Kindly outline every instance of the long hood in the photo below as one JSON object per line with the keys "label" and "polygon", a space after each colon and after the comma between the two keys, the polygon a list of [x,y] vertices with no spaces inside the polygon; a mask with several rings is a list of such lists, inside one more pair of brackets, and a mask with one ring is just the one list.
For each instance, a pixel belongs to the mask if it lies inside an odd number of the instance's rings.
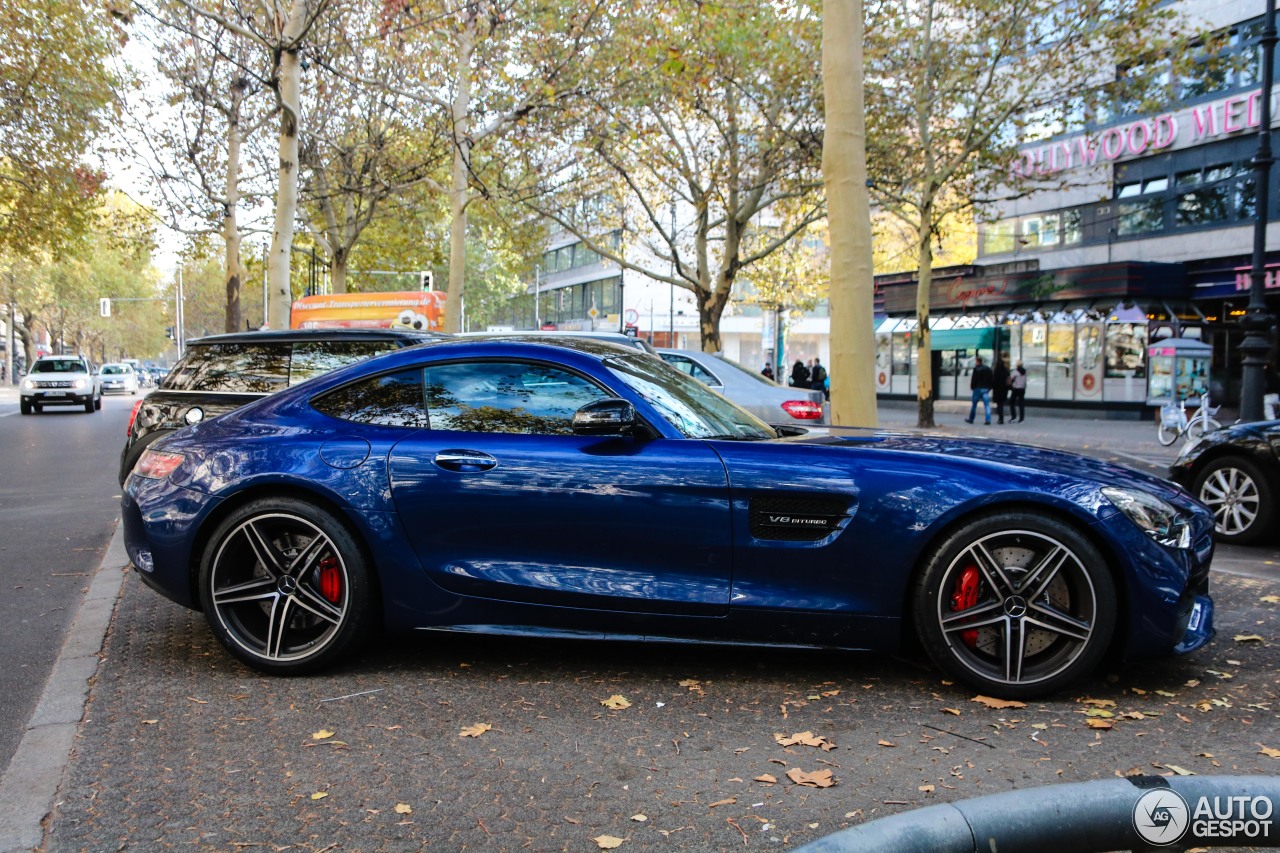
{"label": "long hood", "polygon": [[949,460],[959,467],[977,462],[984,467],[999,466],[1020,477],[1028,475],[1059,475],[1095,481],[1101,485],[1133,486],[1169,499],[1188,499],[1186,492],[1173,483],[1127,466],[1061,451],[993,439],[972,439],[938,434],[910,433],[865,429],[831,428],[787,441],[832,447],[895,453],[925,454],[938,460]]}

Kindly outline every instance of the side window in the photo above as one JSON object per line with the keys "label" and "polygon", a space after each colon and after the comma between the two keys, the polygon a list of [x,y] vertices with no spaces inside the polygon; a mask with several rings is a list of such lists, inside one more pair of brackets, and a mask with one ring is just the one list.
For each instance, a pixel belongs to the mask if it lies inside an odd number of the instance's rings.
{"label": "side window", "polygon": [[333,417],[358,423],[415,428],[425,428],[428,424],[423,397],[422,373],[415,369],[371,378],[342,387],[312,400],[311,404],[316,410]]}
{"label": "side window", "polygon": [[584,378],[550,366],[518,362],[463,362],[428,367],[425,372],[426,397],[432,429],[474,432],[494,432],[551,435],[572,433],[572,415],[581,406],[607,396],[600,388]]}
{"label": "side window", "polygon": [[291,346],[287,343],[271,344],[217,344],[191,348],[170,375],[166,388],[173,390],[228,392],[273,393],[287,386]]}
{"label": "side window", "polygon": [[391,341],[312,341],[293,344],[292,360],[289,370],[289,385],[294,385],[342,367],[398,348],[397,342]]}
{"label": "side window", "polygon": [[690,358],[678,355],[663,353],[662,358],[678,370],[691,376],[704,384],[711,386],[718,386],[722,384],[715,376]]}

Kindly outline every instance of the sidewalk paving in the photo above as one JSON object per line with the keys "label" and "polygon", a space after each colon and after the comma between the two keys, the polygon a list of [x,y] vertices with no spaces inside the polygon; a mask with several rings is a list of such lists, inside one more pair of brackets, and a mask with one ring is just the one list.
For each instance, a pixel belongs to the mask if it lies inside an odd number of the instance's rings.
{"label": "sidewalk paving", "polygon": [[[296,844],[298,849],[365,849],[418,850],[430,839],[449,849],[493,841],[492,829],[531,831],[550,818],[559,827],[533,847],[583,849],[586,825],[605,825],[626,798],[627,780],[654,798],[673,801],[667,812],[693,795],[669,786],[654,795],[644,773],[669,762],[638,722],[604,759],[574,739],[601,724],[601,714],[558,720],[555,706],[573,698],[535,678],[539,674],[608,696],[595,671],[622,679],[606,653],[584,653],[546,662],[568,647],[515,641],[409,639],[402,648],[381,648],[329,677],[272,680],[235,665],[210,636],[200,615],[175,607],[149,591],[127,570],[117,530],[13,762],[0,780],[0,851],[152,849],[177,845],[223,850]],[[1031,443],[1159,469],[1173,459],[1180,445],[1160,447],[1153,422],[1072,417],[1033,411],[1025,424],[966,425],[967,404],[944,400],[935,407],[936,432]],[[506,737],[518,737],[537,754],[521,756],[505,771],[502,753],[485,741],[442,737],[465,725],[534,708],[534,699],[545,715],[508,720]],[[624,662],[639,659],[637,675],[648,685],[687,667],[716,671],[714,655],[621,652]],[[511,707],[486,707],[466,676],[507,679]],[[878,423],[885,429],[915,429],[915,405],[881,404]],[[858,661],[853,680],[901,679],[902,661]],[[705,704],[682,713],[678,727],[685,730],[731,710]],[[726,785],[691,755],[680,761],[710,791]],[[826,659],[803,658],[798,665],[803,678],[818,679]],[[582,781],[588,771],[606,778],[609,793],[592,805],[596,787]],[[661,757],[626,759],[624,746],[635,742]],[[312,733],[337,728],[341,743],[324,743]],[[333,793],[338,816],[322,808],[316,795]],[[847,766],[847,797],[857,794],[856,769]],[[565,816],[549,813],[545,797],[557,797]],[[725,678],[748,666],[734,654]],[[762,659],[785,669],[785,655],[765,654]],[[412,803],[412,814],[393,815],[397,803]],[[726,719],[717,730],[720,738],[733,737]],[[937,685],[935,673],[921,673],[922,684]],[[674,833],[660,840],[688,849]],[[828,815],[821,832],[837,828]],[[761,685],[782,691],[784,680]],[[940,760],[925,751],[916,761]],[[756,704],[737,694],[735,704]]]}

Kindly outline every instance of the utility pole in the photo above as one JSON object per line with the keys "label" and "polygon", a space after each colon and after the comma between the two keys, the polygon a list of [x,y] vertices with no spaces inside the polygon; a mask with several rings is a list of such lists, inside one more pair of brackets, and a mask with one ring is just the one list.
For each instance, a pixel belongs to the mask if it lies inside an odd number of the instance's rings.
{"label": "utility pole", "polygon": [[1261,43],[1262,78],[1260,103],[1261,121],[1258,133],[1258,149],[1254,157],[1256,212],[1252,261],[1250,296],[1246,313],[1239,323],[1246,333],[1239,349],[1243,355],[1243,363],[1240,414],[1242,422],[1262,420],[1266,378],[1265,372],[1271,346],[1270,335],[1273,318],[1267,313],[1265,300],[1266,232],[1269,218],[1270,174],[1273,161],[1271,142],[1273,67],[1275,45],[1277,40],[1276,17],[1276,0],[1268,0]]}

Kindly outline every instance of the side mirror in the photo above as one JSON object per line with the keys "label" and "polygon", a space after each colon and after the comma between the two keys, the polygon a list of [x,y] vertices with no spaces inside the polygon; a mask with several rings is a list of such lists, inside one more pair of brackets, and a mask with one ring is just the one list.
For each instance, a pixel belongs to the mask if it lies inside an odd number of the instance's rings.
{"label": "side mirror", "polygon": [[617,398],[607,398],[584,405],[574,413],[572,424],[572,434],[586,436],[606,436],[629,435],[635,427],[638,419],[634,406],[630,402]]}

